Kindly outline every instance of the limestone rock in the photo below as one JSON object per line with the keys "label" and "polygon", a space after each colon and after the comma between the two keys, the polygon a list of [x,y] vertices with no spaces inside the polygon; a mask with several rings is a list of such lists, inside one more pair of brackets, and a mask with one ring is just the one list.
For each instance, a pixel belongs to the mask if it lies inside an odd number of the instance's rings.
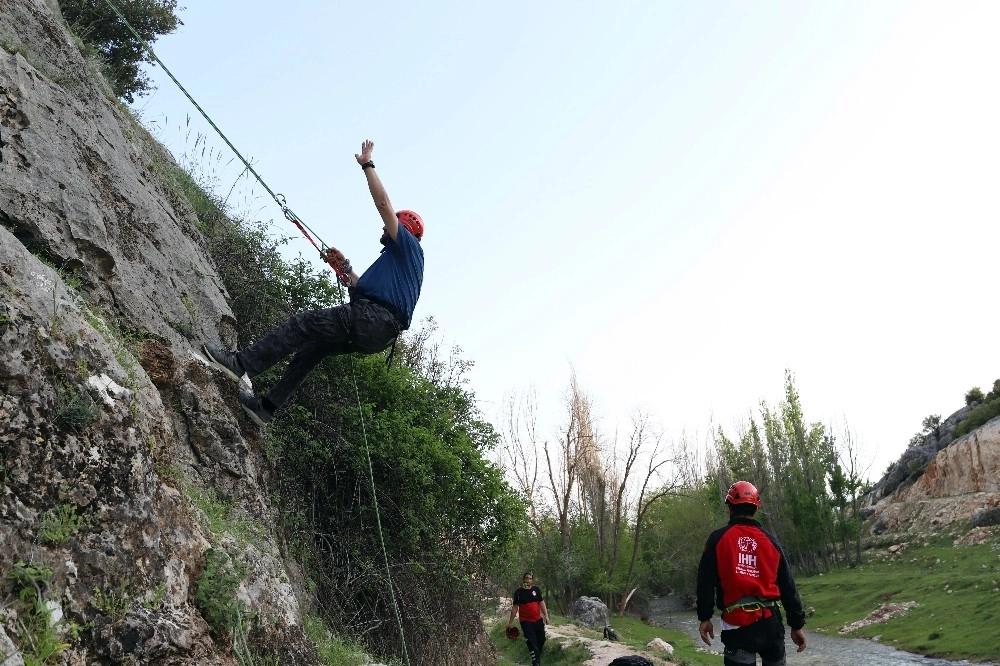
{"label": "limestone rock", "polygon": [[646,646],[647,649],[666,653],[668,655],[672,656],[674,651],[673,646],[662,639],[657,637],[650,641]]}
{"label": "limestone rock", "polygon": [[994,524],[1000,511],[1000,418],[996,418],[958,439],[937,453],[921,475],[911,485],[900,488],[880,500],[871,507],[871,529],[874,533],[936,530],[958,524],[964,529]]}
{"label": "limestone rock", "polygon": [[[0,580],[20,562],[52,572],[45,589],[53,625],[67,636],[66,664],[121,663],[236,666],[229,641],[217,643],[197,605],[195,592],[209,546],[223,548],[245,573],[237,594],[252,615],[269,618],[268,645],[302,665],[317,664],[317,656],[301,630],[298,577],[282,559],[277,517],[271,503],[260,429],[249,426],[236,407],[235,388],[196,360],[195,341],[206,339],[232,343],[234,318],[189,204],[162,183],[155,170],[177,168],[170,157],[108,92],[80,55],[53,0],[0,0],[0,361]],[[210,501],[231,506],[231,516],[256,527],[253,543],[238,539],[209,521],[200,508]],[[0,615],[0,652],[3,666],[23,663],[8,647],[17,642],[18,610],[8,607]],[[70,636],[69,624],[89,629]]]}
{"label": "limestone rock", "polygon": [[2,626],[0,626],[0,666],[25,666],[23,658],[11,640],[7,635]]}
{"label": "limestone rock", "polygon": [[571,607],[569,615],[575,622],[583,624],[593,628],[603,628],[609,624],[609,611],[606,605],[599,598],[582,596],[575,601]]}

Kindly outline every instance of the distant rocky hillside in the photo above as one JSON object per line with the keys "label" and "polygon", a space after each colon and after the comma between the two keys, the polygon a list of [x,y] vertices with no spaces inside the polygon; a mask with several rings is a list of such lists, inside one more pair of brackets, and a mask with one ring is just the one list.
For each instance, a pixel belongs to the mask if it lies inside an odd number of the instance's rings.
{"label": "distant rocky hillside", "polygon": [[960,438],[953,438],[954,429],[970,411],[967,406],[949,417],[919,445],[908,448],[866,498],[867,506],[863,511],[873,534],[949,529],[961,531],[1000,525],[1000,418],[996,418]]}

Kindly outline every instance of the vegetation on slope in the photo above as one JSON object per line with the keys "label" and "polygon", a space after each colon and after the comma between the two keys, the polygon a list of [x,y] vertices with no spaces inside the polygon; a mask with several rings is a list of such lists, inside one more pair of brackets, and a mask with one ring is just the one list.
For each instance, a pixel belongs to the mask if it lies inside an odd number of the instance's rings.
{"label": "vegetation on slope", "polygon": [[[317,612],[340,633],[361,640],[376,654],[402,656],[396,610],[398,604],[409,656],[420,663],[434,663],[450,650],[471,644],[481,630],[475,601],[485,593],[485,572],[506,554],[523,516],[523,506],[486,455],[498,440],[491,426],[481,417],[464,375],[471,365],[454,350],[445,358],[436,344],[432,319],[424,329],[404,336],[391,369],[383,356],[329,358],[320,365],[267,429],[267,455],[273,461],[285,531],[296,555],[305,565],[318,600]],[[263,225],[228,218],[222,202],[172,165],[160,165],[161,180],[194,206],[206,244],[229,293],[241,346],[252,342],[299,309],[335,306],[343,298],[328,272],[301,258],[288,262],[280,253],[281,243]],[[280,367],[254,380],[260,391],[279,377]],[[386,570],[383,547],[390,564]]]}
{"label": "vegetation on slope", "polygon": [[172,33],[182,23],[176,14],[178,0],[114,0],[116,5],[140,37],[136,37],[103,0],[59,0],[60,10],[76,36],[81,40],[86,55],[97,56],[101,63],[102,72],[116,95],[129,102],[151,90],[150,78],[140,69],[143,62],[153,62],[142,41],[153,43],[160,35]]}
{"label": "vegetation on slope", "polygon": [[[953,659],[987,660],[1000,656],[1000,633],[986,630],[1000,619],[1000,533],[980,531],[981,543],[961,540],[958,534],[916,535],[890,554],[887,544],[870,552],[869,561],[857,568],[839,568],[798,581],[804,604],[813,614],[807,620],[810,631],[853,637],[877,638],[882,642],[907,651]],[[841,634],[839,630],[864,619],[884,604],[915,602],[915,606],[904,614]]]}

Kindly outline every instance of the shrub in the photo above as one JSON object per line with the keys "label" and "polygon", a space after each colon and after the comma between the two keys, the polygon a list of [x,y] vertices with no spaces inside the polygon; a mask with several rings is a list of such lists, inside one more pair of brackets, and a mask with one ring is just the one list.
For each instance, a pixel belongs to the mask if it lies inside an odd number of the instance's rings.
{"label": "shrub", "polygon": [[[477,602],[488,592],[483,572],[504,559],[524,520],[524,504],[504,481],[502,470],[485,455],[500,439],[482,416],[462,375],[472,364],[453,356],[439,357],[440,349],[419,334],[401,339],[398,360],[389,370],[381,356],[325,358],[267,429],[267,452],[281,461],[276,474],[277,497],[292,550],[302,558],[319,603],[317,615],[340,634],[356,636],[370,653],[391,657],[401,652],[397,623],[384,621],[398,603],[410,654],[416,663],[443,663],[456,647],[470,645],[482,631]],[[197,227],[229,294],[240,346],[254,342],[299,309],[334,306],[344,298],[326,268],[317,270],[304,258],[286,262],[279,250],[285,239],[274,238],[267,224],[229,218],[225,200],[206,192],[201,181],[166,162],[153,165],[166,190],[197,212]],[[239,576],[234,576],[224,553],[208,551],[205,572],[197,584],[196,602],[217,633],[239,633],[240,606],[234,595]],[[254,379],[260,391],[277,379],[278,367]],[[372,495],[369,474],[373,475],[378,497]],[[388,559],[392,582],[387,577],[384,557]],[[382,532],[372,528],[379,520]]]}
{"label": "shrub", "polygon": [[28,564],[19,561],[6,576],[13,583],[20,607],[17,614],[19,621],[18,635],[23,663],[32,666],[42,666],[53,663],[70,646],[62,641],[57,623],[53,621],[52,607],[45,597],[53,575],[52,569],[43,564]]}
{"label": "shrub", "polygon": [[941,420],[941,415],[928,415],[922,422],[923,432],[927,434],[936,430],[940,426]]}
{"label": "shrub", "polygon": [[910,447],[918,446],[922,445],[924,440],[932,433],[937,437],[940,435],[939,429],[941,421],[941,416],[932,414],[924,418],[922,422],[922,430],[914,435],[909,442]]}
{"label": "shrub", "polygon": [[303,628],[307,636],[314,645],[321,662],[328,666],[362,666],[369,664],[371,660],[361,647],[350,645],[331,633],[323,621],[315,615],[305,617]]}
{"label": "shrub", "polygon": [[38,537],[45,543],[58,544],[64,543],[72,536],[78,533],[84,522],[84,518],[76,513],[76,507],[71,504],[62,504],[58,509],[47,512],[42,519]]}
{"label": "shrub", "polygon": [[108,617],[114,622],[116,622],[124,618],[132,604],[132,601],[125,589],[124,580],[119,587],[118,591],[105,592],[99,588],[94,588],[91,604],[100,612]]}
{"label": "shrub", "polygon": [[57,398],[58,402],[56,416],[56,422],[64,428],[78,432],[98,419],[98,410],[95,403],[87,391],[67,382],[62,382],[57,390]]}
{"label": "shrub", "polygon": [[236,568],[225,551],[211,548],[205,552],[206,562],[205,567],[196,584],[196,603],[204,618],[219,636],[229,636],[237,626],[242,609],[242,604],[236,595],[243,573]]}
{"label": "shrub", "polygon": [[175,14],[178,0],[118,0],[117,6],[128,21],[142,39],[137,38],[105,2],[90,0],[59,0],[60,8],[71,29],[85,45],[100,54],[104,64],[104,74],[116,95],[131,103],[137,95],[141,96],[151,89],[150,79],[139,69],[142,62],[153,62],[142,41],[153,43],[159,35],[172,33],[182,23]]}
{"label": "shrub", "polygon": [[998,398],[980,405],[971,411],[956,427],[954,435],[956,439],[965,435],[999,415],[1000,415],[1000,398]]}
{"label": "shrub", "polygon": [[965,402],[967,406],[971,406],[985,402],[985,396],[980,387],[974,387],[968,391],[965,396]]}
{"label": "shrub", "polygon": [[1000,378],[994,381],[992,389],[986,396],[986,401],[988,402],[1000,398]]}

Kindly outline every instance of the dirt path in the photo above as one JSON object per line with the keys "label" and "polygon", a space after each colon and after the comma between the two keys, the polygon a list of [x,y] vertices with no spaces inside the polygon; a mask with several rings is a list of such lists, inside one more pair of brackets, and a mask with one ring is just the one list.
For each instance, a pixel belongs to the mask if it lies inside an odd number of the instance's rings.
{"label": "dirt path", "polygon": [[568,640],[573,640],[581,644],[591,653],[591,658],[582,666],[606,666],[617,657],[640,654],[656,664],[665,664],[669,663],[645,651],[638,651],[621,643],[607,641],[602,639],[594,639],[580,635],[578,626],[570,624],[568,625],[548,625],[546,629],[547,637],[559,637]]}

